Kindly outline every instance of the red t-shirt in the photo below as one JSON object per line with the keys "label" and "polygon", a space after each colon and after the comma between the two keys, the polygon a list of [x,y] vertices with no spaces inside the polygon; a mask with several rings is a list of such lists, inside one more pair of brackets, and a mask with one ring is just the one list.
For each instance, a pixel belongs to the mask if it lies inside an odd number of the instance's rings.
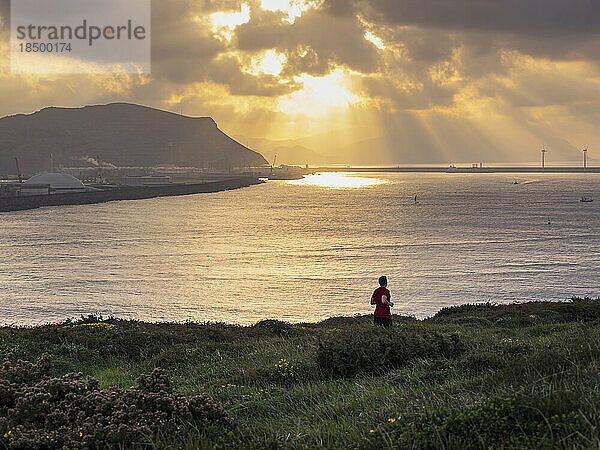
{"label": "red t-shirt", "polygon": [[391,297],[389,290],[385,287],[380,287],[375,290],[372,297],[376,304],[376,308],[374,313],[374,317],[385,318],[391,318],[390,306],[382,304],[382,297],[383,295],[387,296],[388,303]]}

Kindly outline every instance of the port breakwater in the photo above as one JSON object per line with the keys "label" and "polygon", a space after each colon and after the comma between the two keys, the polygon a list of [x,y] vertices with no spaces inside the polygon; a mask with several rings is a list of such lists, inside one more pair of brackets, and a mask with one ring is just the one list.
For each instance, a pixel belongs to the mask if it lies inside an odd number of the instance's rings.
{"label": "port breakwater", "polygon": [[0,197],[0,212],[20,211],[52,206],[94,204],[113,201],[146,199],[160,197],[186,195],[216,192],[241,188],[262,183],[257,177],[237,177],[203,183],[176,183],[167,185],[140,187],[119,187],[114,189],[98,190],[86,192],[14,197]]}
{"label": "port breakwater", "polygon": [[327,172],[414,172],[437,173],[537,173],[541,174],[550,173],[600,173],[600,167],[571,167],[563,166],[547,167],[515,166],[483,167],[476,167],[446,166],[442,167],[436,166],[382,166],[380,167],[325,166],[321,167],[314,167],[304,173]]}

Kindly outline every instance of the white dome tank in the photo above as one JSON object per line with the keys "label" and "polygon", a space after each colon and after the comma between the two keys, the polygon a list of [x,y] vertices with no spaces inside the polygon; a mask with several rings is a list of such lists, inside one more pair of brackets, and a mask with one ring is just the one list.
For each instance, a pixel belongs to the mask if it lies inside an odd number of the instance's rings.
{"label": "white dome tank", "polygon": [[70,175],[62,173],[43,173],[34,176],[27,180],[24,184],[41,185],[50,185],[50,190],[56,192],[85,192],[86,188],[82,182],[76,178]]}

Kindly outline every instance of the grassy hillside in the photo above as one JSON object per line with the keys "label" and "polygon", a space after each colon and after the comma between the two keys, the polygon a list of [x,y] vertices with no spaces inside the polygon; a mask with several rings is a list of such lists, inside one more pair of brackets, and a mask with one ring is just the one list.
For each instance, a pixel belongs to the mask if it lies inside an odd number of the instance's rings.
{"label": "grassy hillside", "polygon": [[564,303],[540,302],[501,306],[486,304],[447,308],[425,321],[398,316],[391,331],[373,327],[370,317],[334,318],[315,324],[293,325],[277,321],[264,321],[249,327],[214,324],[155,324],[90,317],[80,321],[32,328],[0,328],[0,353],[6,360],[0,371],[0,441],[3,446],[27,448],[100,447],[107,445],[175,447],[279,447],[406,448],[597,447],[600,443],[600,391],[600,300],[575,299]]}

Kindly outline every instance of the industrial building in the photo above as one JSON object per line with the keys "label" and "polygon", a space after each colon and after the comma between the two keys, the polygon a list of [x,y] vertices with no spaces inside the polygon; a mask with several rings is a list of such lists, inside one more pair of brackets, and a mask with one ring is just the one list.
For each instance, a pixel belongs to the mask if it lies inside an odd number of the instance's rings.
{"label": "industrial building", "polygon": [[24,196],[47,195],[65,193],[87,192],[89,189],[78,179],[70,175],[62,173],[43,173],[34,176],[22,183],[16,181],[0,182],[0,196],[7,197]]}

